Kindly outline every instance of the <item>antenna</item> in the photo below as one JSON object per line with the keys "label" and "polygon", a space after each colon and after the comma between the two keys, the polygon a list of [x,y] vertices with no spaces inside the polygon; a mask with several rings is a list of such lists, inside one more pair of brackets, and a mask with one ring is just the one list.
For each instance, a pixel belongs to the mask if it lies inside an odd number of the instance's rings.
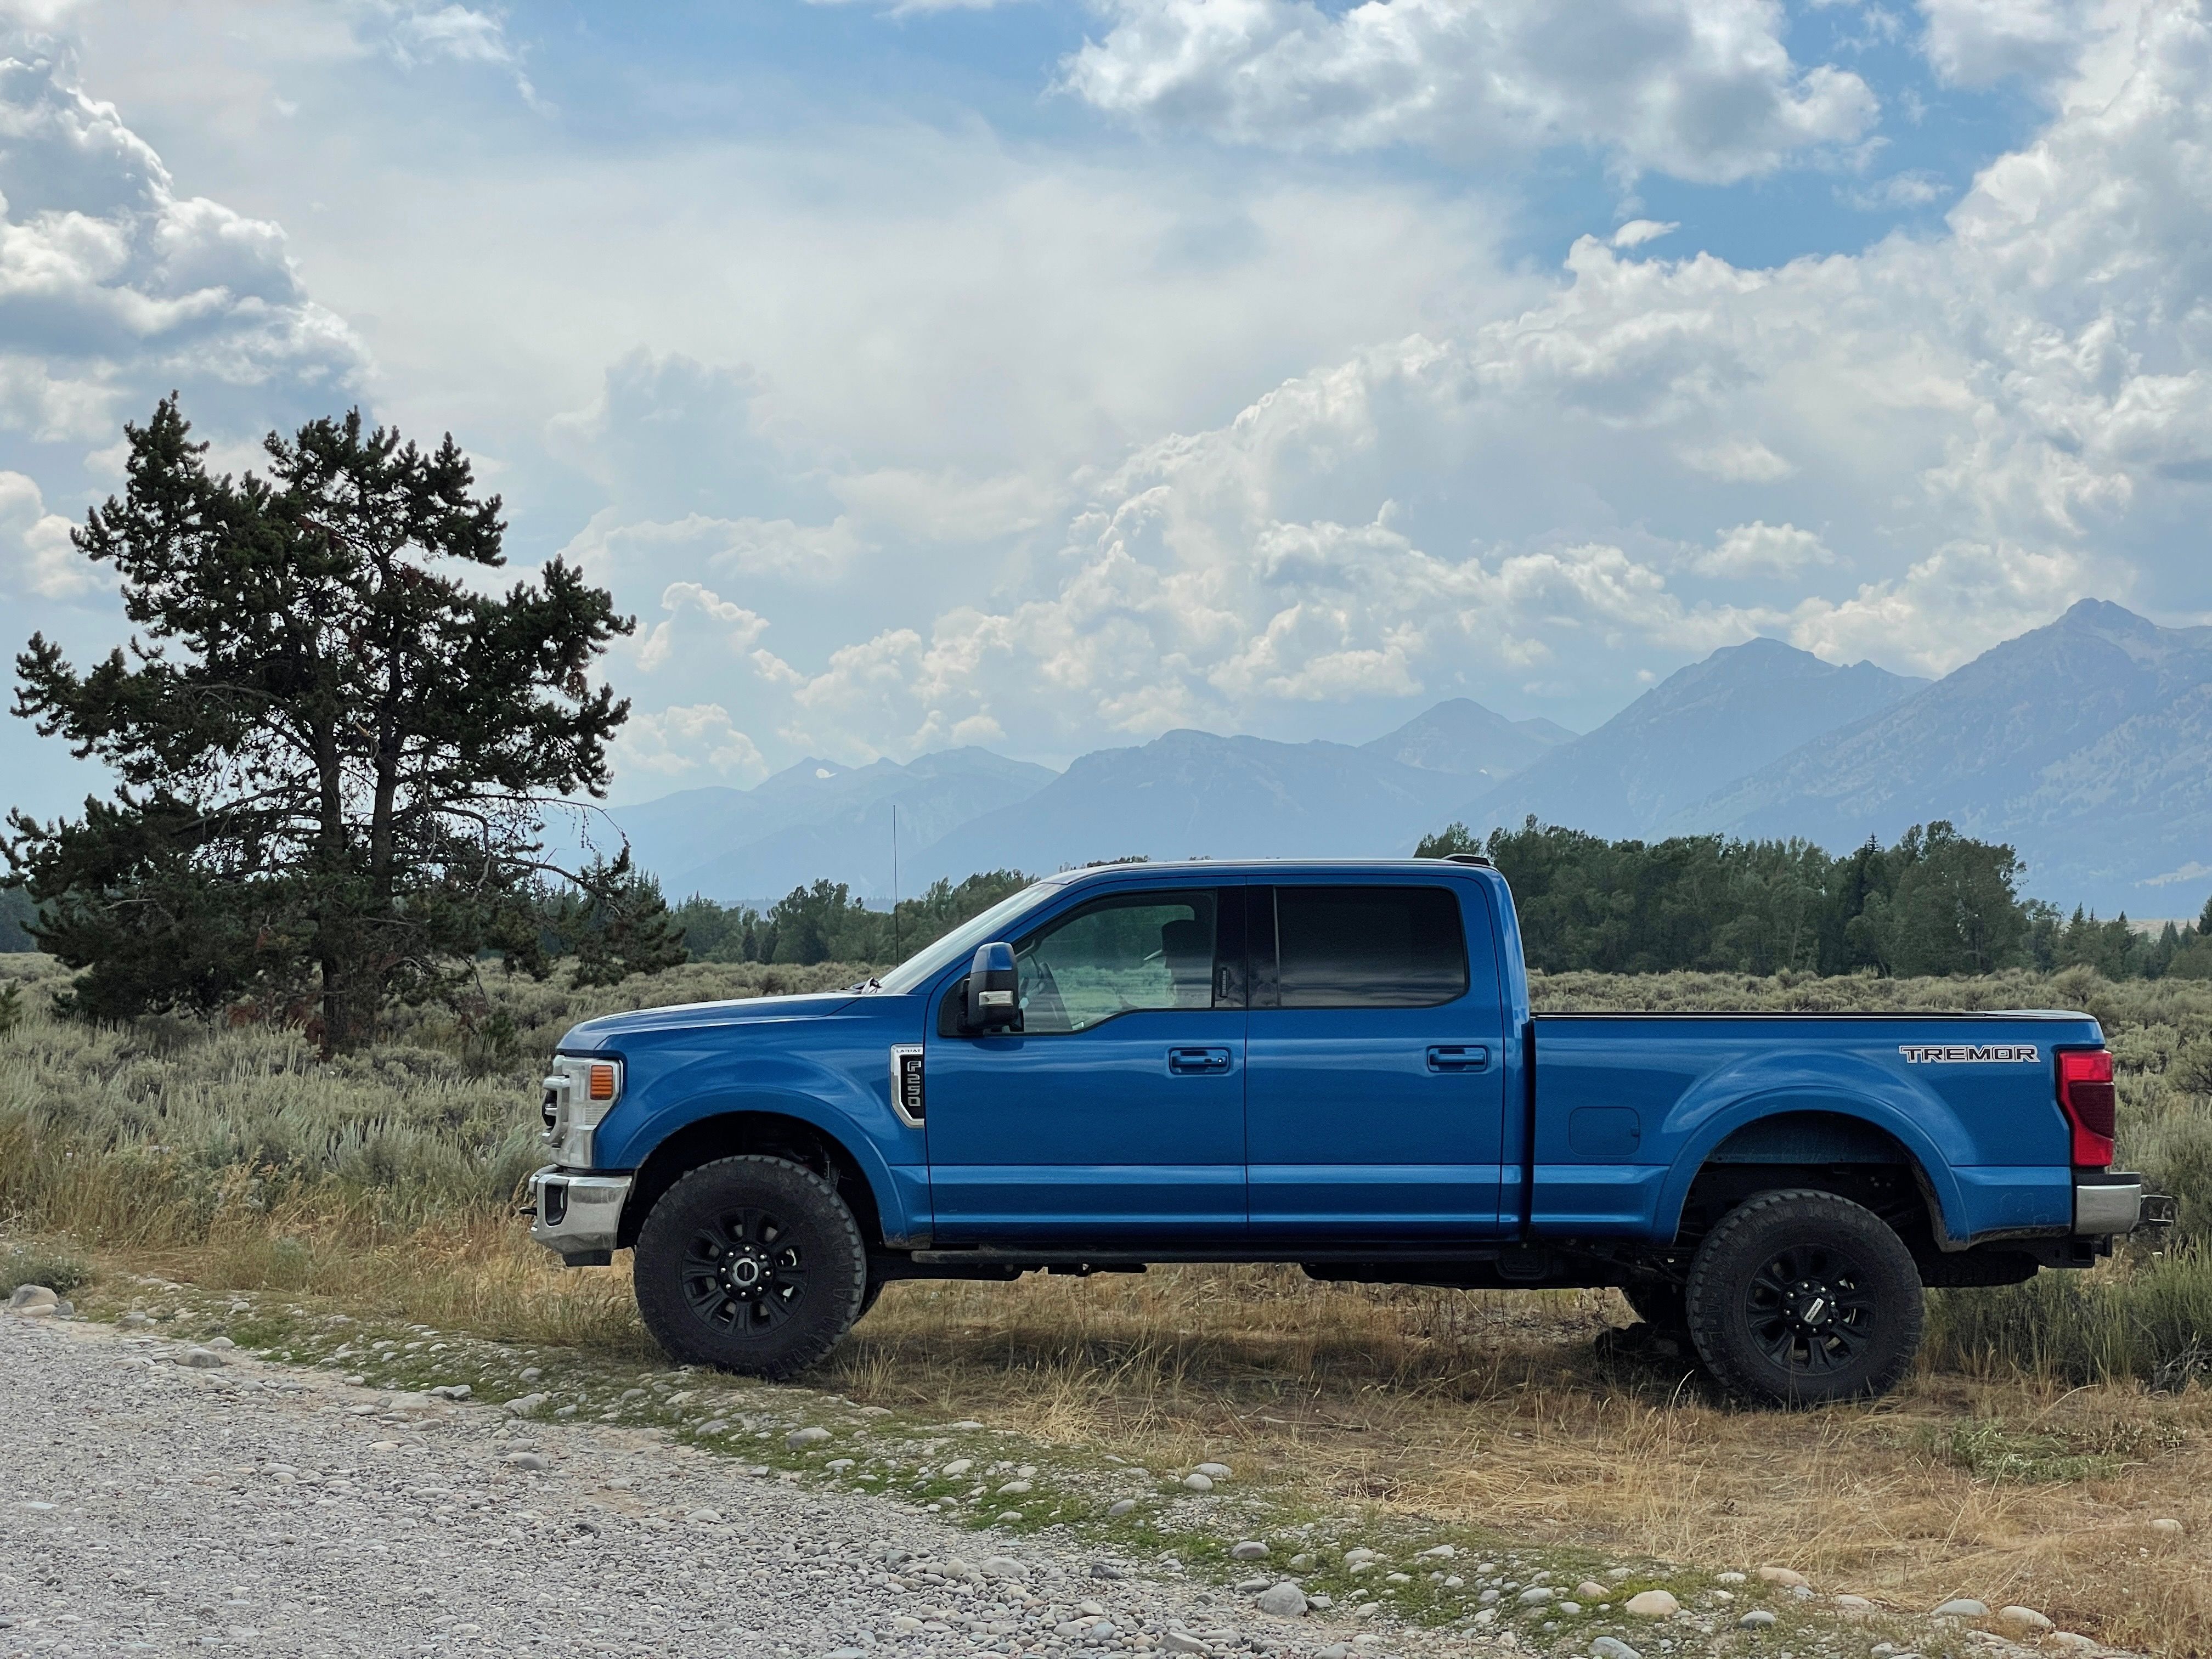
{"label": "antenna", "polygon": [[895,963],[899,958],[899,920],[898,916],[899,884],[897,819],[896,801],[890,806],[892,881],[892,958]]}

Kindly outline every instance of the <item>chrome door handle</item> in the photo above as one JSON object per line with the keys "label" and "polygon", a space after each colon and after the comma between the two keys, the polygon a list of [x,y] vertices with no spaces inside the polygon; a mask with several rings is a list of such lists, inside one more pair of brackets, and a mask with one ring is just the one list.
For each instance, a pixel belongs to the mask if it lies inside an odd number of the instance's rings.
{"label": "chrome door handle", "polygon": [[1175,1048],[1168,1050],[1168,1065],[1170,1073],[1177,1075],[1216,1075],[1228,1073],[1231,1066],[1231,1053],[1228,1048],[1204,1047],[1200,1048]]}

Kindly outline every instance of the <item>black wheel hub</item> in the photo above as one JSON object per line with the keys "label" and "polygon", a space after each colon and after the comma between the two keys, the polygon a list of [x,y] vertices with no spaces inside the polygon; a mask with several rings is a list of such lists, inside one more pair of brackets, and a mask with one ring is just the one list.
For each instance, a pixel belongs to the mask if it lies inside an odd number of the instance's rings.
{"label": "black wheel hub", "polygon": [[1747,1313],[1753,1339],[1770,1360],[1790,1371],[1808,1375],[1828,1374],[1850,1365],[1865,1352],[1875,1324],[1875,1301],[1865,1286],[1863,1269],[1838,1251],[1819,1246],[1789,1249],[1772,1258],[1753,1276],[1748,1288]]}
{"label": "black wheel hub", "polygon": [[743,1335],[772,1331],[789,1319],[805,1297],[808,1279],[806,1261],[795,1234],[775,1215],[765,1210],[744,1209],[721,1214],[697,1227],[687,1248],[681,1277],[684,1297],[696,1316],[719,1329]]}

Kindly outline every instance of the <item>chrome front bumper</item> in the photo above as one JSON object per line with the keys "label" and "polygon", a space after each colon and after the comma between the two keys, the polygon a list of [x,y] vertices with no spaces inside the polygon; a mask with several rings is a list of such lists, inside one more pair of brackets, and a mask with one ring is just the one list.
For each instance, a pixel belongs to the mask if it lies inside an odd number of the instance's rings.
{"label": "chrome front bumper", "polygon": [[2145,1177],[2134,1172],[2112,1172],[2094,1176],[2077,1176],[2075,1187],[2075,1219],[2073,1231],[2076,1236],[2098,1237],[2127,1234],[2143,1227],[2159,1227],[2171,1224],[2175,1218],[2175,1201],[2172,1197],[2145,1192]]}
{"label": "chrome front bumper", "polygon": [[635,1179],[631,1174],[596,1175],[550,1165],[538,1170],[530,1177],[528,1213],[532,1216],[531,1235],[534,1241],[560,1255],[568,1266],[602,1266],[609,1263],[618,1237],[623,1208]]}

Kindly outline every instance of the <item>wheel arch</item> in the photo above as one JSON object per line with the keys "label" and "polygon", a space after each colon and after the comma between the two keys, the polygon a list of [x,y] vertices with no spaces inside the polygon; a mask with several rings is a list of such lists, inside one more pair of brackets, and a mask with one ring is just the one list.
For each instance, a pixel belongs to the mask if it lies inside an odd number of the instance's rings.
{"label": "wheel arch", "polygon": [[841,1139],[819,1125],[793,1115],[764,1109],[737,1109],[696,1120],[666,1136],[638,1168],[617,1239],[617,1249],[633,1246],[645,1219],[661,1196],[689,1171],[723,1158],[749,1154],[786,1158],[829,1181],[852,1212],[868,1246],[879,1247],[884,1240],[884,1222],[872,1183],[860,1159]]}
{"label": "wheel arch", "polygon": [[1823,1191],[1862,1205],[1887,1222],[1917,1252],[1956,1249],[1949,1216],[1957,1210],[1947,1166],[1911,1127],[1856,1100],[1803,1098],[1756,1103],[1708,1125],[1698,1145],[1679,1163],[1662,1200],[1662,1229],[1678,1244],[1696,1239],[1730,1208],[1757,1192],[1784,1188]]}

